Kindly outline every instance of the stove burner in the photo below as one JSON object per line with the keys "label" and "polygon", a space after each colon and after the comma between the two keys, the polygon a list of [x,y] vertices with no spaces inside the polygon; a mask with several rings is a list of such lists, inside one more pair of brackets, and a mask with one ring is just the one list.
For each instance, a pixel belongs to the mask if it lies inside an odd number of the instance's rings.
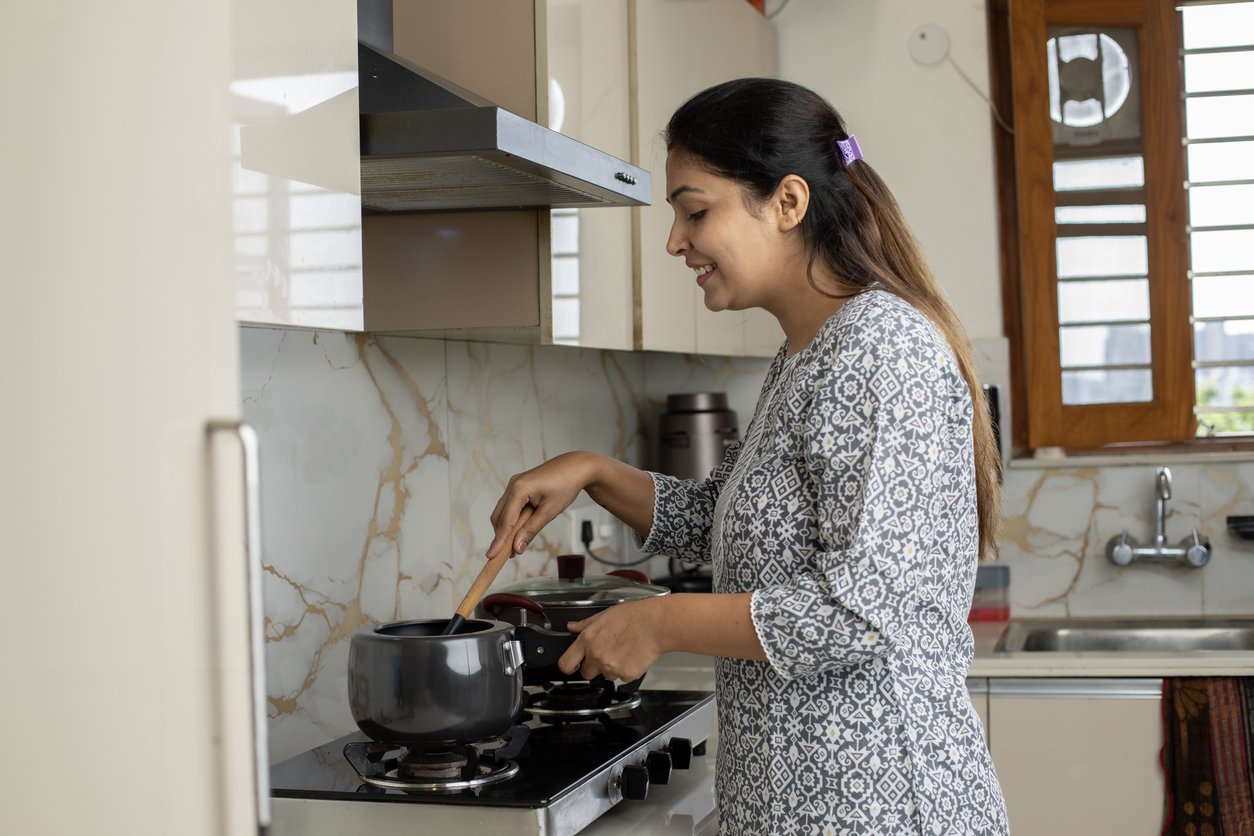
{"label": "stove burner", "polygon": [[467,754],[456,751],[446,752],[410,752],[399,760],[397,767],[397,776],[407,780],[458,779],[462,778],[471,759]]}
{"label": "stove burner", "polygon": [[524,711],[541,719],[560,718],[587,718],[631,711],[641,705],[641,696],[633,690],[616,689],[611,681],[601,680],[582,682],[567,682],[554,685],[545,691],[532,695]]}
{"label": "stove burner", "polygon": [[526,726],[515,726],[503,739],[473,744],[451,745],[442,749],[409,748],[404,745],[377,741],[351,742],[344,746],[344,755],[363,781],[376,787],[416,793],[453,793],[481,788],[506,781],[518,774],[520,766],[512,759],[520,752],[530,733]]}

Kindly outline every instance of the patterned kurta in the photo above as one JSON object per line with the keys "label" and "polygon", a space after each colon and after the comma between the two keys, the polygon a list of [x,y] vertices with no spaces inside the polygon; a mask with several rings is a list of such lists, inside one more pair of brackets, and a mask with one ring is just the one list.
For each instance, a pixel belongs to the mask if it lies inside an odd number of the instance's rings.
{"label": "patterned kurta", "polygon": [[882,290],[869,290],[846,302],[807,346],[790,358],[784,345],[770,367],[744,439],[704,483],[652,473],[656,491],[654,522],[643,549],[713,563],[715,593],[751,592],[751,619],[769,661],[720,658],[715,662],[719,733],[717,792],[722,833],[761,836],[789,834],[1002,834],[1008,832],[1002,795],[965,682],[974,647],[967,619],[979,551],[969,392],[943,335],[913,306]]}

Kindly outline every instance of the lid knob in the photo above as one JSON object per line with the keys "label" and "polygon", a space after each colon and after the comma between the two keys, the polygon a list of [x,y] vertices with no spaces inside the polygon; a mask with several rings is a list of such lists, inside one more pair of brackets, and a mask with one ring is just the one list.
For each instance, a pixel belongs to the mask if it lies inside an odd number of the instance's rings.
{"label": "lid knob", "polygon": [[567,580],[583,579],[585,572],[585,559],[584,555],[579,554],[557,555],[558,571],[558,575],[560,579]]}

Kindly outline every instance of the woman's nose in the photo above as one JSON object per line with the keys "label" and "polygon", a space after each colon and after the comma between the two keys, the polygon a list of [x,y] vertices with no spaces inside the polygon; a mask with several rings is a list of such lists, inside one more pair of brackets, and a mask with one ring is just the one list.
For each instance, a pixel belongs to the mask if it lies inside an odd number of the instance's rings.
{"label": "woman's nose", "polygon": [[673,256],[681,256],[687,251],[687,243],[677,229],[677,224],[673,223],[666,244],[666,251]]}

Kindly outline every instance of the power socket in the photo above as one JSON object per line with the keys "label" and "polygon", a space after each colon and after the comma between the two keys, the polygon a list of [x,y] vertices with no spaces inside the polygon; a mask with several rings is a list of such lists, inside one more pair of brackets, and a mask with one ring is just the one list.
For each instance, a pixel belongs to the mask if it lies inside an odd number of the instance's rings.
{"label": "power socket", "polygon": [[599,557],[616,562],[621,559],[621,541],[623,528],[622,523],[606,510],[594,504],[568,508],[565,512],[569,519],[569,528],[567,542],[562,545],[567,549],[565,553],[576,554],[583,554],[585,550],[582,537],[582,533],[585,523],[591,524],[592,540],[588,548]]}

